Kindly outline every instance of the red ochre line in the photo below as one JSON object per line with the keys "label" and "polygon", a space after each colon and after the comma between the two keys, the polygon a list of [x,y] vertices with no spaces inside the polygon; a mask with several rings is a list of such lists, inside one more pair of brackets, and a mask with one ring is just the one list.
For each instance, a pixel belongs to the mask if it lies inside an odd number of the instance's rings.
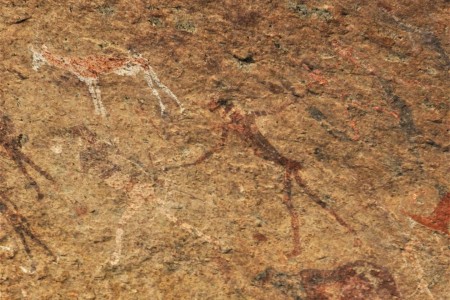
{"label": "red ochre line", "polygon": [[450,236],[450,232],[449,232],[448,228],[450,221],[450,193],[447,193],[440,201],[437,205],[433,212],[428,216],[424,216],[412,214],[408,214],[412,219],[421,224],[427,227],[444,233]]}

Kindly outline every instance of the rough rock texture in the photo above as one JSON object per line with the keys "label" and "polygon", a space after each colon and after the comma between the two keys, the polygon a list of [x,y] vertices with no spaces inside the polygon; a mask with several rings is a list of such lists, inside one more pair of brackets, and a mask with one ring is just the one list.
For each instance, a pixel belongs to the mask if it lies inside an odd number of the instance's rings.
{"label": "rough rock texture", "polygon": [[449,107],[449,2],[443,0],[235,1],[227,0],[169,1],[135,0],[0,0],[0,299],[449,299],[450,262],[449,225],[450,220]]}

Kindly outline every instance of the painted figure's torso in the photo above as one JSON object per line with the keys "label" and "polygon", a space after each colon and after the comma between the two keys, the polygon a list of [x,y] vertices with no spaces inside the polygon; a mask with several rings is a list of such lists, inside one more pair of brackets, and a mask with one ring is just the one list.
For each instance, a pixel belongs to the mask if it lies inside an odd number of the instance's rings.
{"label": "painted figure's torso", "polygon": [[230,122],[228,128],[237,133],[245,143],[249,145],[257,156],[265,160],[270,161],[292,170],[299,170],[301,167],[301,163],[297,161],[288,158],[281,154],[260,131],[257,126],[254,115],[242,113],[238,110],[233,108],[227,113]]}
{"label": "painted figure's torso", "polygon": [[107,56],[93,55],[82,57],[65,57],[53,54],[48,51],[43,51],[42,55],[49,65],[52,65],[62,69],[68,70],[80,77],[87,78],[98,78],[100,74],[116,73],[120,75],[126,75],[126,73],[137,74],[140,70],[144,70],[147,64],[144,59],[135,58],[120,58]]}

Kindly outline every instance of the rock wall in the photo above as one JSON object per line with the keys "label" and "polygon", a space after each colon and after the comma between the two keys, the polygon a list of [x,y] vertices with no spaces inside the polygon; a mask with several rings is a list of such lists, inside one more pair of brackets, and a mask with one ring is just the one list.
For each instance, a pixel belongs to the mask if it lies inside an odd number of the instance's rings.
{"label": "rock wall", "polygon": [[450,197],[449,138],[449,2],[441,0],[363,1],[348,0],[330,1],[251,1],[55,0],[0,0],[0,299],[444,299],[448,298]]}

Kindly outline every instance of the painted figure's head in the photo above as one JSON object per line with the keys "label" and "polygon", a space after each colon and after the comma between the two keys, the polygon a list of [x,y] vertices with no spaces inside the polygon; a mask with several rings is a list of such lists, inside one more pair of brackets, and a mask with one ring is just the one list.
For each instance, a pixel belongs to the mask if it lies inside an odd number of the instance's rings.
{"label": "painted figure's head", "polygon": [[213,112],[219,110],[220,110],[221,113],[227,113],[232,110],[232,109],[234,106],[231,100],[222,98],[218,98],[220,99],[215,99],[209,102],[207,106],[210,111]]}

